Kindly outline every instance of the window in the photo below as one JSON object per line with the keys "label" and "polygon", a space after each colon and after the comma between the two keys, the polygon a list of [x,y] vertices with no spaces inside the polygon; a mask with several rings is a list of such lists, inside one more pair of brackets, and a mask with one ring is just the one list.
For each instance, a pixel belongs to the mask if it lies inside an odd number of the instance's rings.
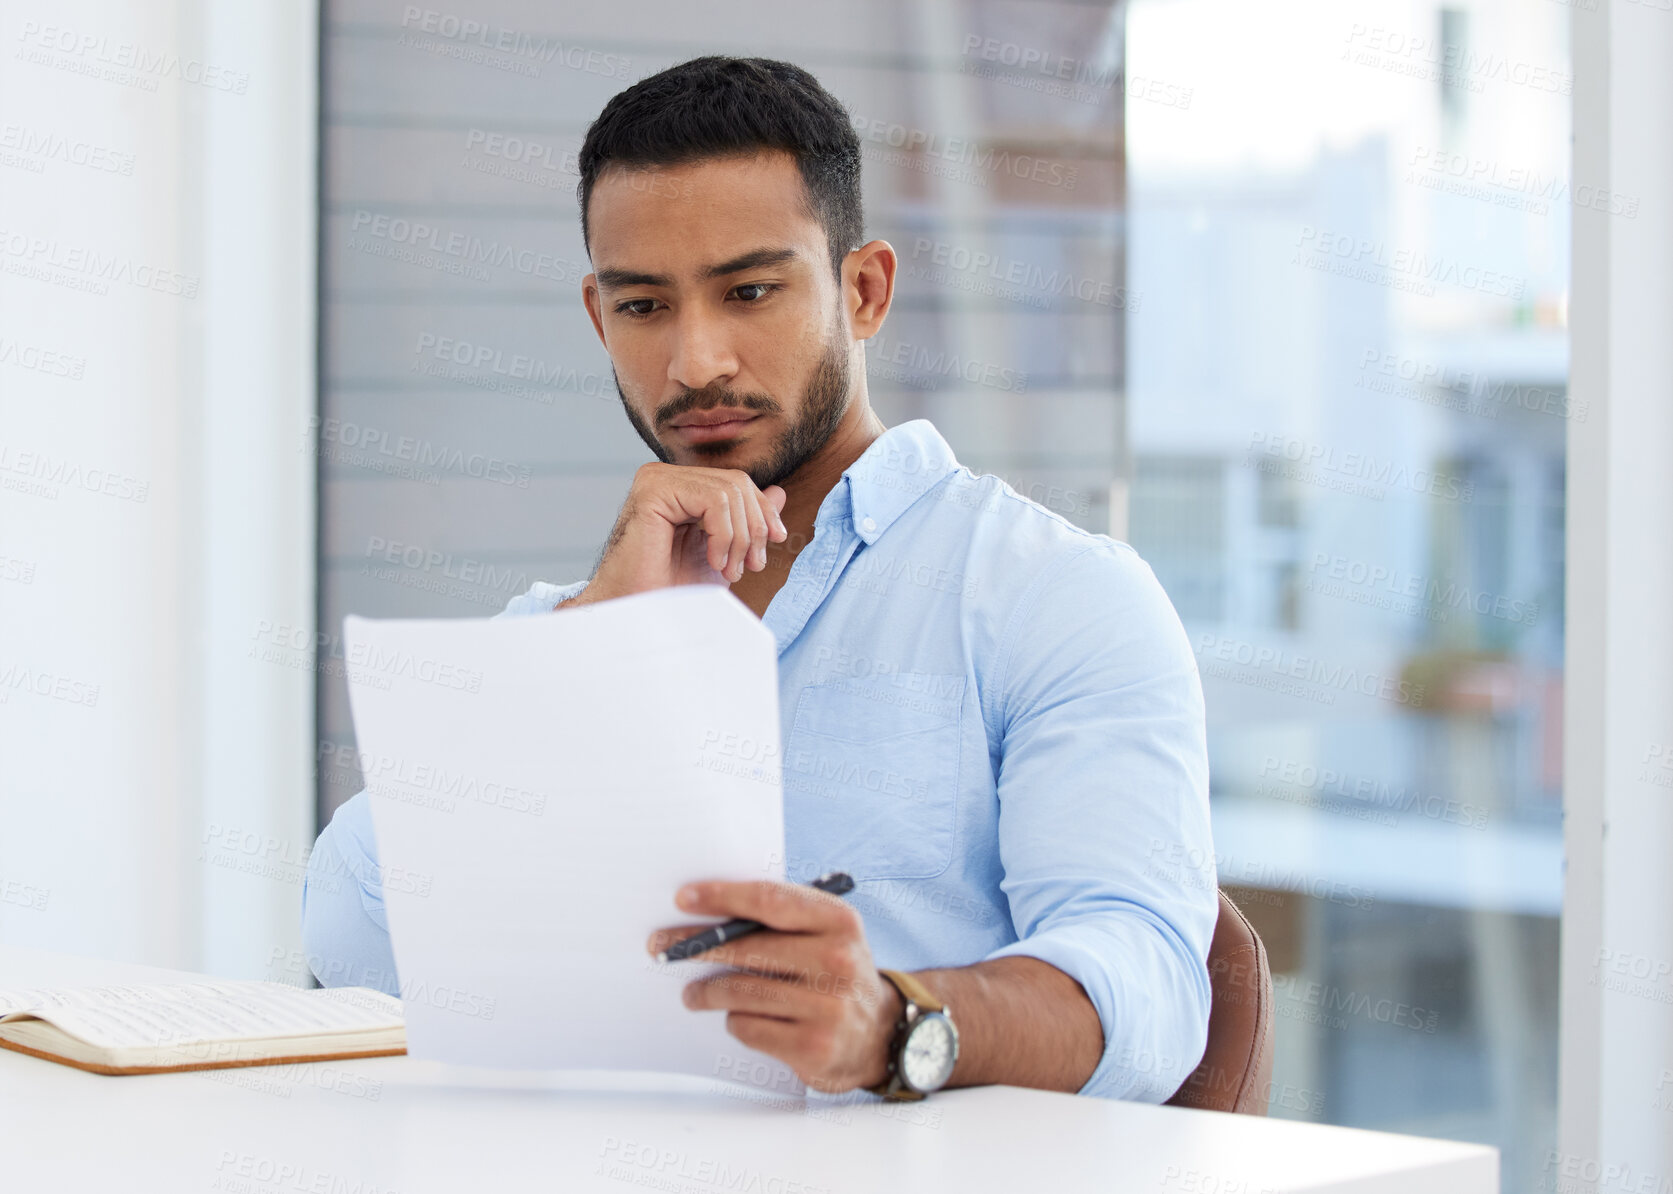
{"label": "window", "polygon": [[1272,954],[1278,1016],[1273,1115],[1492,1143],[1502,1148],[1505,1191],[1535,1189],[1555,1140],[1557,951],[1561,877],[1562,485],[1567,419],[1585,417],[1566,397],[1569,104],[1560,82],[1568,78],[1567,8],[1499,3],[1350,7],[1306,0],[1257,7],[1226,0],[1134,0],[1128,22],[1128,75],[1191,94],[1189,107],[1146,102],[1128,87],[1130,285],[1145,301],[1129,318],[1128,394],[1134,473],[1131,538],[1170,591],[1197,648],[1208,708],[1214,820],[1222,883],[1234,887]]}

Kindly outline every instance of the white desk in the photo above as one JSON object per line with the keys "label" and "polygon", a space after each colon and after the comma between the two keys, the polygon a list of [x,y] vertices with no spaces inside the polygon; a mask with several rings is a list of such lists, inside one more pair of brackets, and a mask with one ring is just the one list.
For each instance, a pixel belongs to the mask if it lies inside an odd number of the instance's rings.
{"label": "white desk", "polygon": [[[1279,1190],[1363,1194],[1498,1194],[1498,1154],[1486,1147],[1298,1123],[1106,1101],[1010,1088],[945,1091],[924,1103],[835,1105],[797,1098],[767,1099],[753,1091],[675,1075],[527,1074],[452,1069],[404,1058],[109,1078],[0,1049],[0,1189],[15,1191],[228,1192],[232,1194],[352,1194],[662,1190],[691,1194],[812,1194],[883,1191],[1154,1191],[1169,1194],[1276,1194]],[[182,973],[0,946],[0,987],[182,980]]]}

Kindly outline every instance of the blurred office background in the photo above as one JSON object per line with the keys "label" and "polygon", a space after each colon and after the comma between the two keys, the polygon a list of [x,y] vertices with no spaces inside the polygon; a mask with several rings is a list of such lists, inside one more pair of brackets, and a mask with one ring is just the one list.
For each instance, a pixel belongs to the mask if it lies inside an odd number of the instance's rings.
{"label": "blurred office background", "polygon": [[[894,243],[901,262],[895,310],[868,352],[870,396],[886,425],[928,416],[973,468],[995,473],[1085,526],[1106,529],[1111,485],[1123,472],[1124,231],[1120,9],[1100,4],[924,4],[881,0],[829,6],[649,4],[627,21],[607,6],[578,6],[554,23],[549,4],[479,5],[469,15],[360,0],[330,1],[323,8],[321,626],[337,627],[346,612],[458,615],[494,613],[535,578],[566,582],[587,577],[645,448],[622,415],[606,356],[578,299],[587,264],[578,220],[576,155],[589,122],[630,81],[702,52],[744,52],[796,60],[849,106],[862,145],[868,234]],[[321,673],[322,817],[358,789],[346,698],[341,674]]]}
{"label": "blurred office background", "polygon": [[358,788],[339,637],[342,616],[485,616],[536,581],[585,577],[644,450],[622,416],[605,357],[581,308],[575,154],[586,126],[612,93],[665,65],[711,51],[797,60],[848,104],[863,146],[869,234],[891,240],[902,259],[895,311],[868,353],[871,400],[886,423],[929,417],[968,463],[1087,528],[1130,540],[1153,565],[1194,641],[1208,700],[1219,871],[1267,939],[1279,1005],[1272,1115],[1489,1142],[1503,1148],[1506,1191],[1549,1185],[1555,1145],[1562,828],[1566,439],[1598,416],[1569,387],[1570,225],[1595,212],[1637,230],[1637,194],[1603,189],[1571,165],[1572,32],[1597,5],[1485,0],[1287,0],[1266,8],[1221,0],[874,0],[837,6],[765,3],[604,5],[482,0],[440,8],[365,0],[245,7],[203,0],[123,16],[109,5],[3,12],[9,60],[0,82],[0,757],[24,759],[0,809],[0,940],[306,982],[295,926],[298,883],[315,830]]}

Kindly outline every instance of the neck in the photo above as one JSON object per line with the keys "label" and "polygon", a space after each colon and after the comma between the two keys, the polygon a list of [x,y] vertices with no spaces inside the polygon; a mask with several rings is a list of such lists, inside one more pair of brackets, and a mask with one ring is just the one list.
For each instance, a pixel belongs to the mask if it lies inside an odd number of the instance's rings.
{"label": "neck", "polygon": [[[871,409],[862,390],[828,441],[781,484],[786,492],[786,503],[781,516],[790,535],[783,547],[796,549],[810,539],[818,509],[842,475],[886,429]],[[797,538],[797,530],[805,532],[802,540]]]}

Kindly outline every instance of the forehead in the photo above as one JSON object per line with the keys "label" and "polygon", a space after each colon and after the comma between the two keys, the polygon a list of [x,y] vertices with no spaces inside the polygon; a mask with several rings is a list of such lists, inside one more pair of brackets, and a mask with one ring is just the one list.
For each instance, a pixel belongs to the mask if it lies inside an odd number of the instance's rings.
{"label": "forehead", "polygon": [[591,256],[596,267],[680,274],[767,244],[806,246],[817,259],[824,254],[825,233],[811,209],[799,169],[789,153],[769,152],[746,156],[715,158],[658,168],[609,167],[598,177],[591,195],[588,217]]}

